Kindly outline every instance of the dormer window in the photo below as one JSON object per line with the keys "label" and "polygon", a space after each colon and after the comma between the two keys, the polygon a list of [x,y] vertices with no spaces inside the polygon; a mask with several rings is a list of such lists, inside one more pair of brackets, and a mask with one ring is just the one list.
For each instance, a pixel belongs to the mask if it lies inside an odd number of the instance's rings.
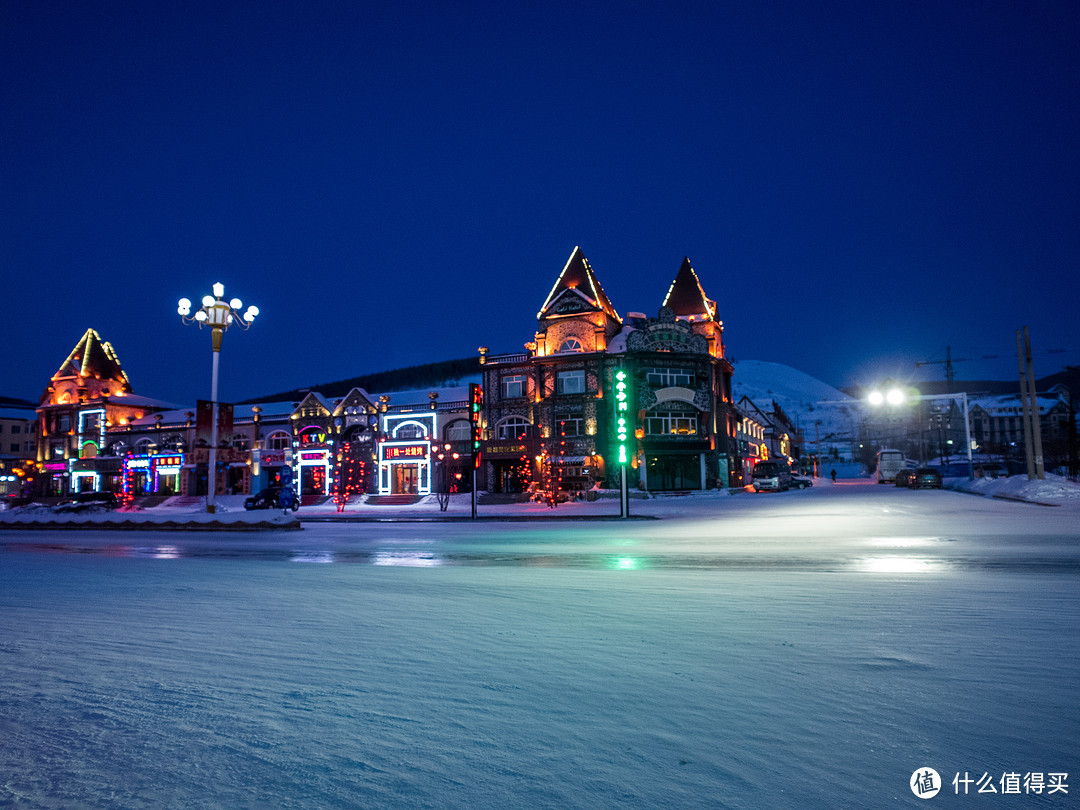
{"label": "dormer window", "polygon": [[563,341],[559,349],[559,352],[583,352],[584,348],[578,338],[574,337],[570,337]]}

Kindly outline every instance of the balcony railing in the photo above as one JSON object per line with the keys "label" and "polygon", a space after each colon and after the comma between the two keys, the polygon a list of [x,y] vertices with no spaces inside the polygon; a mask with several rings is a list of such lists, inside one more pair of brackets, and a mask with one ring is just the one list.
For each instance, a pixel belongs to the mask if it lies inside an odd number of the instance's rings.
{"label": "balcony railing", "polygon": [[526,353],[512,354],[486,357],[485,365],[490,364],[518,364],[526,362],[530,359],[530,355]]}

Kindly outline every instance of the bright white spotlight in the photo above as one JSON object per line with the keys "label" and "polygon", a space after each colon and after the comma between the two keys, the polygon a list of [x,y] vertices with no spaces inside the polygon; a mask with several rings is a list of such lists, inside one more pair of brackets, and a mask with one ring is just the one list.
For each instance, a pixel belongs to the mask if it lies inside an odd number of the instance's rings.
{"label": "bright white spotlight", "polygon": [[870,392],[867,398],[869,403],[874,406],[880,406],[885,400],[885,398],[881,391],[875,390]]}
{"label": "bright white spotlight", "polygon": [[891,405],[899,405],[904,401],[905,397],[904,392],[898,388],[894,388],[889,390],[886,396],[887,402]]}

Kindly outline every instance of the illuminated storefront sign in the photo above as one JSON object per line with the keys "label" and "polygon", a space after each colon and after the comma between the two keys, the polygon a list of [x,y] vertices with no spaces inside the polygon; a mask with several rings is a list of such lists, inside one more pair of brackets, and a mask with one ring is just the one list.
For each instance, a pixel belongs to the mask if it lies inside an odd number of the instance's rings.
{"label": "illuminated storefront sign", "polygon": [[122,491],[128,495],[142,493],[179,492],[178,479],[179,472],[184,463],[185,455],[176,453],[155,455],[130,455],[123,460]]}
{"label": "illuminated storefront sign", "polygon": [[330,494],[330,488],[332,464],[329,449],[301,451],[299,455],[297,477],[301,496],[314,494],[324,496]]}
{"label": "illuminated storefront sign", "polygon": [[304,428],[299,435],[299,443],[302,445],[312,445],[325,444],[327,440],[327,434],[324,429],[315,426]]}
{"label": "illuminated storefront sign", "polygon": [[400,494],[431,495],[431,479],[430,440],[403,442],[381,442],[378,446],[379,474],[379,495]]}
{"label": "illuminated storefront sign", "polygon": [[390,461],[404,459],[427,459],[429,452],[429,443],[419,443],[421,444],[397,445],[384,445],[384,461]]}

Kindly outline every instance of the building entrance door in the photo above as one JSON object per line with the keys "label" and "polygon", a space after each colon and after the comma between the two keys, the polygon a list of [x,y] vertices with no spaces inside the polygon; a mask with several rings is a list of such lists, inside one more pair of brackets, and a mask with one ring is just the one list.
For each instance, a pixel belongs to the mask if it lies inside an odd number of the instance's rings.
{"label": "building entrance door", "polygon": [[418,490],[418,484],[419,474],[417,465],[407,464],[395,464],[394,469],[393,494],[416,494]]}
{"label": "building entrance door", "polygon": [[301,466],[301,495],[323,495],[325,492],[326,478],[326,472],[324,466]]}

